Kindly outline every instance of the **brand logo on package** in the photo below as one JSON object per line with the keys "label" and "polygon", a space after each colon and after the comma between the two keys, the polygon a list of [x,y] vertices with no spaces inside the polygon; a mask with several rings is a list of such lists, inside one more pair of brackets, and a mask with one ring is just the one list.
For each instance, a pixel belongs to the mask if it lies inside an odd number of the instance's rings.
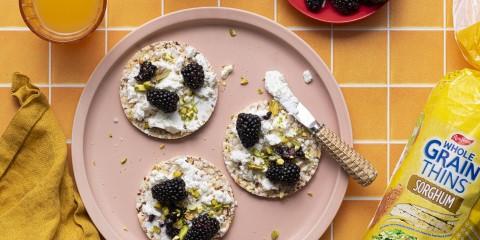
{"label": "brand logo on package", "polygon": [[457,134],[452,135],[451,140],[455,141],[457,144],[465,146],[472,144],[475,141],[473,140],[468,138],[461,134],[457,133]]}

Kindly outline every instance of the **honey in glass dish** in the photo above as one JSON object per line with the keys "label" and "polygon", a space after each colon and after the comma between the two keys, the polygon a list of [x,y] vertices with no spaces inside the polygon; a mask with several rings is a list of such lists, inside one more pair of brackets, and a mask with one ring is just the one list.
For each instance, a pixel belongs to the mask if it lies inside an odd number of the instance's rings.
{"label": "honey in glass dish", "polygon": [[23,19],[31,30],[40,37],[46,40],[61,43],[72,42],[83,38],[96,29],[101,22],[103,18],[106,6],[106,0],[19,0],[20,8]]}

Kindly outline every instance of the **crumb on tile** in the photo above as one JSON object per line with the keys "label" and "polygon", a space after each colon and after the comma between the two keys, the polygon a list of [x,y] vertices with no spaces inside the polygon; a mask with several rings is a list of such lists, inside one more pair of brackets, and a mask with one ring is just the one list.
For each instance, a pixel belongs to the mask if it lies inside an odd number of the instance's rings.
{"label": "crumb on tile", "polygon": [[123,165],[127,163],[128,159],[128,157],[127,159],[126,157],[122,159],[120,163]]}

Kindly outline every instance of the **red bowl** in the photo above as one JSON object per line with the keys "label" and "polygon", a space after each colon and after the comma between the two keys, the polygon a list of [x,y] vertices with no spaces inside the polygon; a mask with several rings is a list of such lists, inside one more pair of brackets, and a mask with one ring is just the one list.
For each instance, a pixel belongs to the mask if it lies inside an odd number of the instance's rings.
{"label": "red bowl", "polygon": [[305,0],[288,0],[291,5],[299,11],[305,15],[311,18],[324,22],[336,24],[348,23],[360,20],[365,18],[373,14],[380,8],[385,4],[380,4],[373,6],[366,6],[362,4],[359,10],[355,13],[351,15],[343,15],[337,12],[333,7],[330,0],[326,0],[327,2],[325,7],[318,12],[312,12],[307,9],[305,2]]}

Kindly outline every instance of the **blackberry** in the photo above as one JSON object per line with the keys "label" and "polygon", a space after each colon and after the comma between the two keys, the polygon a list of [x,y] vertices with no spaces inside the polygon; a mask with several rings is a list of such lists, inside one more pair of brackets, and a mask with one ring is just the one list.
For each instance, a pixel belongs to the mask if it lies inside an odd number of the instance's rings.
{"label": "blackberry", "polygon": [[177,109],[177,104],[179,100],[179,96],[174,92],[171,92],[167,90],[163,89],[157,89],[153,88],[155,89],[148,90],[146,95],[149,103],[166,113],[170,113],[176,111]]}
{"label": "blackberry", "polygon": [[337,11],[343,15],[350,15],[358,11],[358,10],[360,6],[360,0],[332,0],[332,5]]}
{"label": "blackberry", "polygon": [[362,0],[361,2],[366,5],[370,5],[369,6],[378,4],[382,4],[386,2],[388,0]]}
{"label": "blackberry", "polygon": [[156,71],[157,71],[157,67],[150,62],[149,61],[145,61],[140,64],[140,69],[138,75],[134,78],[139,82],[144,82],[149,80],[154,76]]}
{"label": "blackberry", "polygon": [[312,12],[317,12],[319,11],[325,6],[326,0],[305,0],[305,4],[306,4],[308,10]]}
{"label": "blackberry", "polygon": [[184,81],[184,85],[193,90],[197,90],[203,86],[204,82],[205,75],[204,74],[203,67],[197,63],[196,62],[192,62],[182,68],[181,73],[183,77]]}
{"label": "blackberry", "polygon": [[299,180],[300,176],[300,167],[298,167],[295,163],[291,162],[285,162],[285,163],[283,166],[283,177],[282,181],[285,183],[290,184],[294,184]]}
{"label": "blackberry", "polygon": [[245,148],[249,148],[255,145],[259,140],[261,128],[261,120],[259,116],[253,114],[243,113],[239,113],[236,123],[236,128],[237,132],[242,144]]}
{"label": "blackberry", "polygon": [[273,148],[274,152],[278,154],[281,157],[286,160],[298,158],[305,158],[304,152],[303,152],[302,148],[300,148],[297,150],[296,151],[295,147],[289,147],[285,145],[281,144],[273,146]]}
{"label": "blackberry", "polygon": [[152,187],[152,197],[162,203],[167,204],[178,202],[183,200],[187,198],[187,193],[185,187],[185,182],[179,178],[174,179],[165,181],[161,183],[157,184]]}
{"label": "blackberry", "polygon": [[270,164],[266,172],[266,177],[273,182],[276,182],[291,185],[291,184],[295,184],[299,180],[300,176],[300,168],[294,163],[290,161],[286,161],[283,165],[278,165],[274,163]]}
{"label": "blackberry", "polygon": [[265,175],[270,181],[275,182],[281,182],[283,174],[283,170],[281,166],[282,165],[278,165],[275,163],[271,163],[266,172]]}
{"label": "blackberry", "polygon": [[207,214],[202,214],[196,218],[192,221],[192,225],[185,236],[184,240],[211,240],[220,229],[220,224],[217,219],[209,217]]}
{"label": "blackberry", "polygon": [[262,117],[264,120],[269,120],[271,118],[272,114],[272,112],[270,111],[266,113],[267,114]]}

